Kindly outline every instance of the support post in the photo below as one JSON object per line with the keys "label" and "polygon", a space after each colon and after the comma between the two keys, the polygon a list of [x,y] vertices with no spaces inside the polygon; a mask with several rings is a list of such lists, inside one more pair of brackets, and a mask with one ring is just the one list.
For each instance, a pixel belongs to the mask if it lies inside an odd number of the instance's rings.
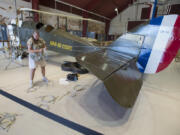
{"label": "support post", "polygon": [[[83,25],[82,36],[85,37],[87,36],[88,22],[89,21],[83,20]],[[88,13],[84,12],[83,13],[83,18],[88,18]]]}
{"label": "support post", "polygon": [[108,36],[109,38],[109,34],[110,22],[109,20],[106,20],[106,24],[105,29],[106,39],[104,40],[108,41],[109,40]]}
{"label": "support post", "polygon": [[157,1],[158,0],[155,0],[154,5],[152,18],[155,18],[156,11]]}
{"label": "support post", "polygon": [[[32,0],[32,9],[39,10],[39,0]],[[38,13],[34,13],[34,21],[37,22],[39,21],[39,14]]]}

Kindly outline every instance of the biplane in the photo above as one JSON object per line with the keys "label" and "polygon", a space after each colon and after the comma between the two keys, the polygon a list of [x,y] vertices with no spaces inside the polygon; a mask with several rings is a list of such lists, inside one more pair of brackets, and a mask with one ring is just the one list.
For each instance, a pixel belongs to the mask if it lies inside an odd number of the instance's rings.
{"label": "biplane", "polygon": [[87,69],[99,79],[103,82],[107,90],[114,100],[124,107],[132,107],[137,99],[138,95],[143,83],[143,74],[152,74],[157,73],[165,69],[172,61],[176,55],[180,47],[180,16],[176,15],[167,15],[154,18],[149,21],[145,23],[140,25],[131,31],[122,35],[115,41],[110,45],[106,47],[99,47],[77,36],[71,34],[60,29],[57,29],[49,25],[46,25],[39,22],[29,21],[24,21],[19,29],[19,35],[21,43],[22,44],[26,45],[27,40],[29,39],[35,29],[38,29],[41,37],[46,41],[47,47],[49,49],[60,53],[64,53],[68,55],[74,56],[79,64]]}

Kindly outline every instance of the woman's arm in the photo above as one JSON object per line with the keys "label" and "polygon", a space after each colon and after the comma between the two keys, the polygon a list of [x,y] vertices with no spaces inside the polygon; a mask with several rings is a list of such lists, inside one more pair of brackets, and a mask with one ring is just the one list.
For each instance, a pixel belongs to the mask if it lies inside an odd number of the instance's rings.
{"label": "woman's arm", "polygon": [[33,50],[31,45],[29,44],[27,44],[28,48],[28,52],[31,53],[37,53],[42,52],[43,49],[42,48],[40,49]]}

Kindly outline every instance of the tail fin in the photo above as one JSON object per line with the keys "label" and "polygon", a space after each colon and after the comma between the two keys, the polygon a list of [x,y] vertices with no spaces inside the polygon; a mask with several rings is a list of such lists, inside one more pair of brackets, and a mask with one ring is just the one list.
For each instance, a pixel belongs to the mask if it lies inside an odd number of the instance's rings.
{"label": "tail fin", "polygon": [[142,30],[137,33],[145,35],[144,43],[143,43],[141,51],[137,62],[137,66],[141,72],[150,74],[157,73],[165,69],[172,61],[176,55],[180,47],[180,16],[176,15],[165,15],[167,16],[162,16],[151,20],[150,23],[147,28]]}

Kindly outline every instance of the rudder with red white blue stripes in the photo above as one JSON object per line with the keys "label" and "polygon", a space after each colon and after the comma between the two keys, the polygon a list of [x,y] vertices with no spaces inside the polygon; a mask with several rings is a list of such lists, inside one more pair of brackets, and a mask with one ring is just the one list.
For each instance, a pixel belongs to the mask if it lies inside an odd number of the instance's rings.
{"label": "rudder with red white blue stripes", "polygon": [[176,55],[180,47],[180,16],[176,15],[165,15],[167,16],[163,16],[156,18],[152,19],[147,27],[135,33],[145,35],[145,39],[140,53],[137,62],[137,66],[138,68],[141,72],[150,74],[157,73],[165,69],[172,61]]}

